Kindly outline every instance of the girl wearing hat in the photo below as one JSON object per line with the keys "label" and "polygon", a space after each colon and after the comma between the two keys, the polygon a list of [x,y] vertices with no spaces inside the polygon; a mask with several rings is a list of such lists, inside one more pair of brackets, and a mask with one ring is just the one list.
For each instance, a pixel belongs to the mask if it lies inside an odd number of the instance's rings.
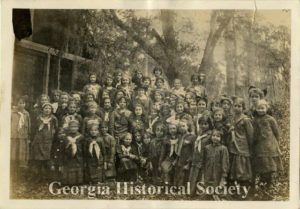
{"label": "girl wearing hat", "polygon": [[35,173],[37,177],[43,176],[47,176],[48,172],[50,169],[50,161],[51,149],[54,136],[58,127],[58,122],[56,117],[52,113],[52,107],[51,103],[44,103],[42,107],[42,113],[36,118],[35,122],[37,123],[33,124],[34,136],[33,140],[31,144],[31,159],[33,163]]}
{"label": "girl wearing hat", "polygon": [[252,86],[250,86],[248,92],[249,93],[250,107],[246,114],[252,118],[255,116],[256,112],[256,107],[259,100],[264,99],[267,93],[267,90],[263,90],[259,88]]}
{"label": "girl wearing hat", "polygon": [[82,184],[84,179],[84,155],[83,157],[84,149],[84,140],[83,135],[79,133],[79,123],[77,120],[73,120],[69,122],[68,127],[68,133],[66,136],[64,143],[63,155],[62,174],[62,184],[67,185],[75,185]]}

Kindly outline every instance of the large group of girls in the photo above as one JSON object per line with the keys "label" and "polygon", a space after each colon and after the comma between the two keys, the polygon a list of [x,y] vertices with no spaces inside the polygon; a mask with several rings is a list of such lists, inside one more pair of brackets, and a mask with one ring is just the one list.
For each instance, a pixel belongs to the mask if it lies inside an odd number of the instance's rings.
{"label": "large group of girls", "polygon": [[41,95],[34,107],[26,106],[27,102],[25,97],[20,97],[12,109],[11,132],[11,156],[13,171],[16,175],[23,172],[30,173],[35,181],[56,180],[68,185],[93,184],[99,182],[123,181],[142,182],[152,184],[167,184],[182,185],[189,181],[193,192],[198,181],[206,185],[221,186],[225,184],[253,185],[257,179],[268,187],[271,186],[277,172],[282,170],[279,145],[279,130],[276,120],[269,113],[269,104],[264,98],[266,93],[259,88],[251,86],[248,91],[250,105],[246,105],[245,98],[233,97],[222,95],[212,101],[208,101],[203,81],[205,75],[199,74],[191,75],[190,86],[183,86],[181,80],[177,78],[169,84],[162,76],[162,69],[157,67],[153,71],[153,77],[146,77],[138,70],[131,76],[127,71],[117,71],[112,74],[106,73],[100,83],[95,73],[89,75],[89,83],[80,91],[64,92],[56,89],[52,93],[51,98],[45,94]]}

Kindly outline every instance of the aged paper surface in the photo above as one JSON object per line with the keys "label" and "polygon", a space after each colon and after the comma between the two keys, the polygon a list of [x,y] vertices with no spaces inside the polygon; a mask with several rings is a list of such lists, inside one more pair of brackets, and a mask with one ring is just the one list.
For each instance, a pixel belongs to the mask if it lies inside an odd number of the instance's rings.
{"label": "aged paper surface", "polygon": [[76,2],[64,0],[59,2],[51,1],[3,1],[1,15],[1,160],[1,208],[38,208],[42,205],[46,208],[106,208],[110,207],[125,208],[248,208],[252,207],[285,208],[296,208],[299,204],[299,54],[299,1],[130,1]]}

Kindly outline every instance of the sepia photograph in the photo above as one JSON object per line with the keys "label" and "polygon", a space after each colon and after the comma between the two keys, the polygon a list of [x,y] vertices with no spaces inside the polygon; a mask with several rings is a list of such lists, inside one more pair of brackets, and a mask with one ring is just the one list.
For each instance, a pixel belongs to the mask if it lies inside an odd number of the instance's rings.
{"label": "sepia photograph", "polygon": [[291,154],[291,98],[292,40],[292,9],[127,9],[102,8],[104,9],[26,8],[11,8],[11,25],[13,37],[11,82],[9,119],[1,123],[10,123],[8,132],[10,133],[8,152],[9,170],[9,200],[115,200],[172,201],[247,202],[287,202],[291,200],[291,165]]}

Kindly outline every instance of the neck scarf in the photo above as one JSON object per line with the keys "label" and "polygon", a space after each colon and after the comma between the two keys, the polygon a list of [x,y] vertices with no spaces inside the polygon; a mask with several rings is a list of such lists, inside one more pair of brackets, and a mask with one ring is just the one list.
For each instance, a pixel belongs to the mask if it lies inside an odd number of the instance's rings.
{"label": "neck scarf", "polygon": [[100,148],[97,142],[95,141],[97,140],[92,140],[89,146],[89,152],[93,158],[93,150],[95,151],[97,159],[99,160],[100,154]]}
{"label": "neck scarf", "polygon": [[21,116],[20,117],[18,123],[18,132],[22,129],[25,124],[25,120],[24,115],[23,113],[18,111],[17,113]]}
{"label": "neck scarf", "polygon": [[178,139],[171,139],[170,142],[171,147],[169,156],[170,158],[173,154],[174,153],[178,155]]}
{"label": "neck scarf", "polygon": [[45,127],[43,126],[47,126],[49,132],[50,128],[50,122],[52,118],[53,117],[46,118],[40,117],[40,119],[42,122],[40,126],[39,127],[39,131],[40,131]]}
{"label": "neck scarf", "polygon": [[77,152],[77,148],[76,141],[81,135],[78,135],[74,137],[68,136],[67,137],[68,143],[66,147],[67,148],[71,146],[72,156],[73,157],[75,156]]}
{"label": "neck scarf", "polygon": [[194,149],[198,151],[199,152],[201,152],[201,143],[203,138],[207,137],[207,134],[203,134],[205,135],[198,136],[195,142]]}
{"label": "neck scarf", "polygon": [[130,153],[131,147],[130,146],[126,147],[123,145],[121,145],[121,148],[124,155],[129,155]]}

